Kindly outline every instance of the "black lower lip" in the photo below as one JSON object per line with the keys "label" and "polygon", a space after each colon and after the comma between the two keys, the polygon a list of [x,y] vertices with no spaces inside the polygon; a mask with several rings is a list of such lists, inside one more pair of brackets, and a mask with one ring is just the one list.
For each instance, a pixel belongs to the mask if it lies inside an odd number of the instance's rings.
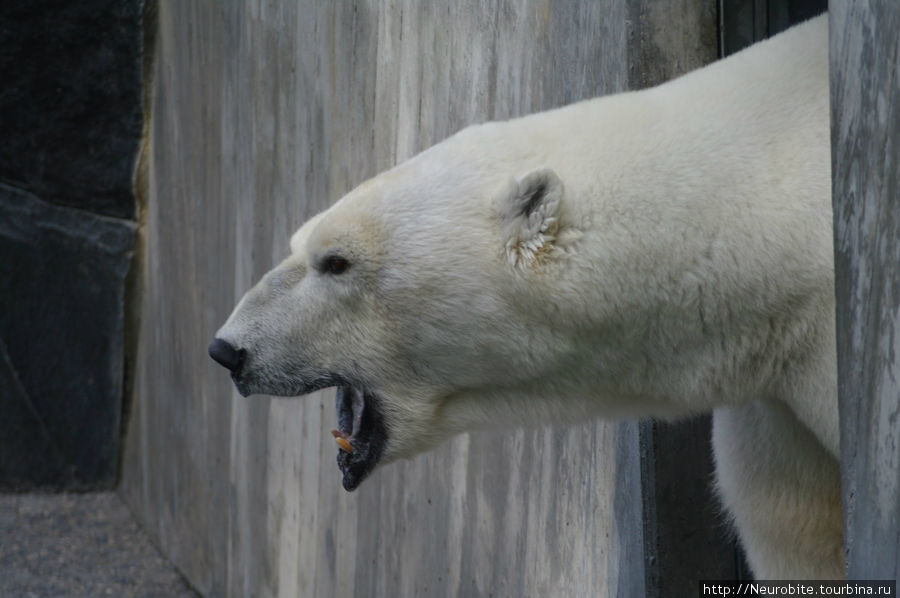
{"label": "black lower lip", "polygon": [[[387,440],[387,432],[382,412],[380,399],[374,394],[347,386],[338,387],[336,398],[336,406],[339,430],[349,436],[354,450],[351,454],[339,449],[337,459],[338,466],[343,475],[342,484],[346,491],[353,491],[368,477],[375,468],[383,453]],[[353,406],[360,407],[359,392],[362,397],[361,414],[354,410]]]}
{"label": "black lower lip", "polygon": [[232,372],[231,377],[232,381],[235,387],[238,391],[241,396],[247,397],[253,394],[242,379],[236,374]]}
{"label": "black lower lip", "polygon": [[275,383],[261,379],[251,369],[246,367],[238,372],[231,372],[232,383],[243,397],[248,397],[252,395],[266,395],[282,397],[296,397],[308,394],[318,390],[329,388],[343,383],[342,379],[333,375],[326,375],[299,382],[294,381],[284,384]]}
{"label": "black lower lip", "polygon": [[338,428],[351,442],[353,449],[352,454],[338,449],[337,463],[342,475],[342,485],[348,491],[353,491],[372,473],[381,458],[387,443],[388,435],[381,406],[381,401],[378,395],[343,384],[334,376],[325,376],[305,384],[300,388],[283,389],[267,386],[262,388],[247,377],[232,373],[231,377],[235,387],[244,398],[256,394],[267,394],[275,396],[296,396],[332,386],[338,381],[336,400]]}

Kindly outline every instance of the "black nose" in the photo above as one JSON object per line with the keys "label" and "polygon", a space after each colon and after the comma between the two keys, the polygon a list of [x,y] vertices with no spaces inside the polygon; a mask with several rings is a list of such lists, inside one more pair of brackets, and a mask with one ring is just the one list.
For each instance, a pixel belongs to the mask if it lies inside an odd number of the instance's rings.
{"label": "black nose", "polygon": [[228,342],[220,338],[215,338],[208,347],[208,352],[211,358],[232,372],[236,372],[241,366],[244,360],[245,350],[236,348]]}

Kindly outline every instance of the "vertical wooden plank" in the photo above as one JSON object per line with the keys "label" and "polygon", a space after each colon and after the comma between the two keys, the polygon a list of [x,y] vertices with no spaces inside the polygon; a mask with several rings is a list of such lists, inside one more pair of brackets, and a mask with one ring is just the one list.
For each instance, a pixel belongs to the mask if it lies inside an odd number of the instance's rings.
{"label": "vertical wooden plank", "polygon": [[712,62],[718,58],[717,37],[718,29],[716,4],[702,0],[670,0],[663,2],[651,0],[633,0],[628,3],[629,29],[629,89],[635,90],[657,85]]}
{"label": "vertical wooden plank", "polygon": [[659,595],[658,567],[648,559],[655,552],[655,502],[645,500],[644,486],[654,484],[651,473],[643,466],[647,463],[641,445],[641,424],[636,421],[624,421],[616,426],[615,463],[615,491],[613,503],[615,526],[625,532],[619,534],[620,539],[613,559],[610,559],[607,575],[617,582],[611,585],[615,589],[607,594],[610,598],[629,598],[635,596],[646,596],[651,598]]}
{"label": "vertical wooden plank", "polygon": [[900,187],[900,5],[887,1],[865,3],[833,0],[830,5],[834,224],[843,497],[845,514],[845,541],[851,578],[897,578],[900,569],[900,341]]}

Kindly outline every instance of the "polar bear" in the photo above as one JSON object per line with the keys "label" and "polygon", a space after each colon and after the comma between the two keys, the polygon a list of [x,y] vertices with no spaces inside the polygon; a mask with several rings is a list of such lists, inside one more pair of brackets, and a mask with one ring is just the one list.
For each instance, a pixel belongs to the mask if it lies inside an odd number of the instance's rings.
{"label": "polar bear", "polygon": [[458,433],[488,426],[644,416],[677,418],[714,410],[716,486],[758,578],[838,578],[844,576],[838,456],[830,165],[827,15],[822,16],[722,61],[652,89],[604,97],[513,120],[472,126],[367,182],[303,225],[290,240],[290,255],[246,294],[210,345],[210,355],[229,370],[239,393],[293,396],[337,386],[337,442],[344,487],[352,491],[378,465],[417,454]]}

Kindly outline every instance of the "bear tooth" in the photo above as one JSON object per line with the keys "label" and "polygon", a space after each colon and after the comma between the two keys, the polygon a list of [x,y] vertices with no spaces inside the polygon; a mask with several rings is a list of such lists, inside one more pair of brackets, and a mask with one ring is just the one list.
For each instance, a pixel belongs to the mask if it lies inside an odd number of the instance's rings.
{"label": "bear tooth", "polygon": [[341,449],[348,453],[353,453],[353,447],[351,443],[346,439],[339,436],[334,439]]}

